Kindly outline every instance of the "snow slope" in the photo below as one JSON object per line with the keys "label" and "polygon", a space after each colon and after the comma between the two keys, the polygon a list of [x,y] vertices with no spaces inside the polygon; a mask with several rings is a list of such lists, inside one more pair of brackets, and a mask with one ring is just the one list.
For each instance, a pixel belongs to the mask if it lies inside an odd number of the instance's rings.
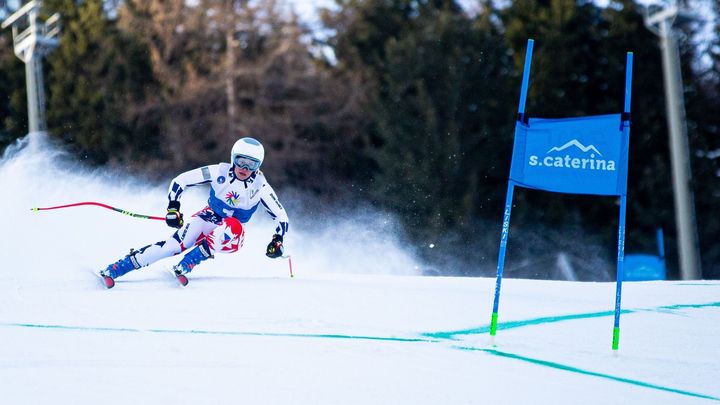
{"label": "snow slope", "polygon": [[[161,221],[139,220],[93,206],[31,213],[30,208],[92,199],[145,214],[163,215],[166,186],[144,184],[109,173],[86,170],[66,161],[42,140],[34,139],[21,151],[11,151],[0,163],[2,218],[0,284],[0,403],[9,404],[245,403],[250,404],[617,404],[720,403],[720,281],[625,283],[619,355],[610,351],[615,284],[504,279],[500,311],[500,329],[493,345],[487,336],[495,281],[487,278],[418,277],[418,264],[391,232],[392,224],[367,222],[368,216],[333,218],[293,218],[289,237],[295,277],[290,279],[287,260],[270,260],[261,255],[272,227],[268,221],[252,222],[243,251],[204,263],[191,274],[191,284],[183,289],[164,271],[179,259],[170,258],[119,279],[113,290],[104,290],[90,272],[120,257],[130,248],[164,238],[170,232]],[[204,203],[201,191],[184,196],[183,207]]]}

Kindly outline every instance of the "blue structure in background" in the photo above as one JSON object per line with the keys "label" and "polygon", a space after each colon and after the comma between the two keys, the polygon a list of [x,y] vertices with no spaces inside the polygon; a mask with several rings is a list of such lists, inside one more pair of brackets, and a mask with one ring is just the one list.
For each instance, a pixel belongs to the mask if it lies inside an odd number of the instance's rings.
{"label": "blue structure in background", "polygon": [[666,280],[666,273],[664,249],[664,241],[662,228],[658,228],[657,232],[658,256],[647,254],[628,254],[625,258],[625,268],[624,281],[631,281]]}

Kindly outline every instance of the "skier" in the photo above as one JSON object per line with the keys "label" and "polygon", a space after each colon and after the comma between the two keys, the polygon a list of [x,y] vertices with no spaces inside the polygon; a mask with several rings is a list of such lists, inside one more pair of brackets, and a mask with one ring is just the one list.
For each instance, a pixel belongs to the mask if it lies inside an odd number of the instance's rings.
{"label": "skier", "polygon": [[[127,256],[112,264],[100,272],[107,288],[113,288],[115,279],[129,272],[149,265],[159,260],[191,249],[172,269],[181,285],[187,285],[187,275],[196,265],[218,253],[234,253],[242,247],[244,239],[243,224],[247,222],[261,204],[276,223],[275,233],[267,247],[266,256],[276,258],[283,256],[283,238],[289,226],[287,214],[263,174],[259,169],[264,159],[264,147],[255,138],[243,137],[234,144],[231,151],[231,163],[222,163],[198,168],[181,174],[173,179],[169,187],[167,214],[165,218],[167,225],[178,229],[170,238],[136,250],[132,249]],[[180,211],[180,197],[187,188],[203,184],[210,184],[208,205],[186,221]]]}

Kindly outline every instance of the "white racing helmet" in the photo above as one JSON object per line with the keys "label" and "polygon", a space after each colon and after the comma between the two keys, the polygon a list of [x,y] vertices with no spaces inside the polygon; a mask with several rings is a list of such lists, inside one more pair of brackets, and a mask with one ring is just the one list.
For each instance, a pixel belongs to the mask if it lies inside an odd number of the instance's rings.
{"label": "white racing helmet", "polygon": [[244,137],[236,141],[231,150],[231,163],[235,166],[253,171],[255,171],[259,169],[264,159],[264,148],[260,142],[253,138],[249,137]]}

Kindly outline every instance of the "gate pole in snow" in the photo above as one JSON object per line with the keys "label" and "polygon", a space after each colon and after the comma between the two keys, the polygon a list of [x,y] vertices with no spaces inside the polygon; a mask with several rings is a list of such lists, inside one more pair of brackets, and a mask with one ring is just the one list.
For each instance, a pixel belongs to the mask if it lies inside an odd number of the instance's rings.
{"label": "gate pole in snow", "polygon": [[[633,54],[628,52],[626,58],[625,93],[623,113],[579,117],[546,119],[540,118],[529,119],[525,114],[525,109],[532,55],[533,41],[529,39],[526,55],[518,117],[515,127],[515,138],[498,255],[497,274],[490,330],[490,339],[492,344],[497,331],[500,293],[505,260],[514,190],[516,186],[553,192],[620,197],[620,208],[618,230],[615,313],[612,348],[616,354],[619,345],[622,283],[624,276],[624,254],[627,196],[627,182],[631,117],[630,113]],[[575,148],[565,152],[565,159],[549,153],[566,150],[571,147]]]}
{"label": "gate pole in snow", "polygon": [[[504,266],[511,214],[513,195],[515,183],[511,180],[508,183],[508,187],[506,195],[506,200],[501,233],[501,238],[498,259],[496,282],[490,332],[491,340],[496,335],[500,293],[502,277]],[[527,45],[520,100],[518,111],[518,121],[522,123],[525,122],[525,109],[531,64],[534,40],[529,39]]]}
{"label": "gate pole in snow", "polygon": [[513,196],[514,188],[514,181],[509,181],[506,197],[506,201],[502,227],[497,269],[496,284],[494,297],[493,310],[491,320],[490,334],[491,338],[496,335],[498,314],[500,291],[506,253],[506,249],[509,231],[510,220]]}
{"label": "gate pole in snow", "polygon": [[[626,185],[620,197],[620,208],[618,234],[618,246],[617,261],[616,284],[616,296],[612,346],[612,350],[616,352],[619,346],[619,341],[622,283],[624,276],[624,253],[625,233],[626,211],[627,187]],[[628,52],[626,59],[626,74],[625,93],[624,108],[622,116],[622,136],[629,140],[631,102],[632,82],[633,52]],[[630,151],[626,150],[626,154]]]}

